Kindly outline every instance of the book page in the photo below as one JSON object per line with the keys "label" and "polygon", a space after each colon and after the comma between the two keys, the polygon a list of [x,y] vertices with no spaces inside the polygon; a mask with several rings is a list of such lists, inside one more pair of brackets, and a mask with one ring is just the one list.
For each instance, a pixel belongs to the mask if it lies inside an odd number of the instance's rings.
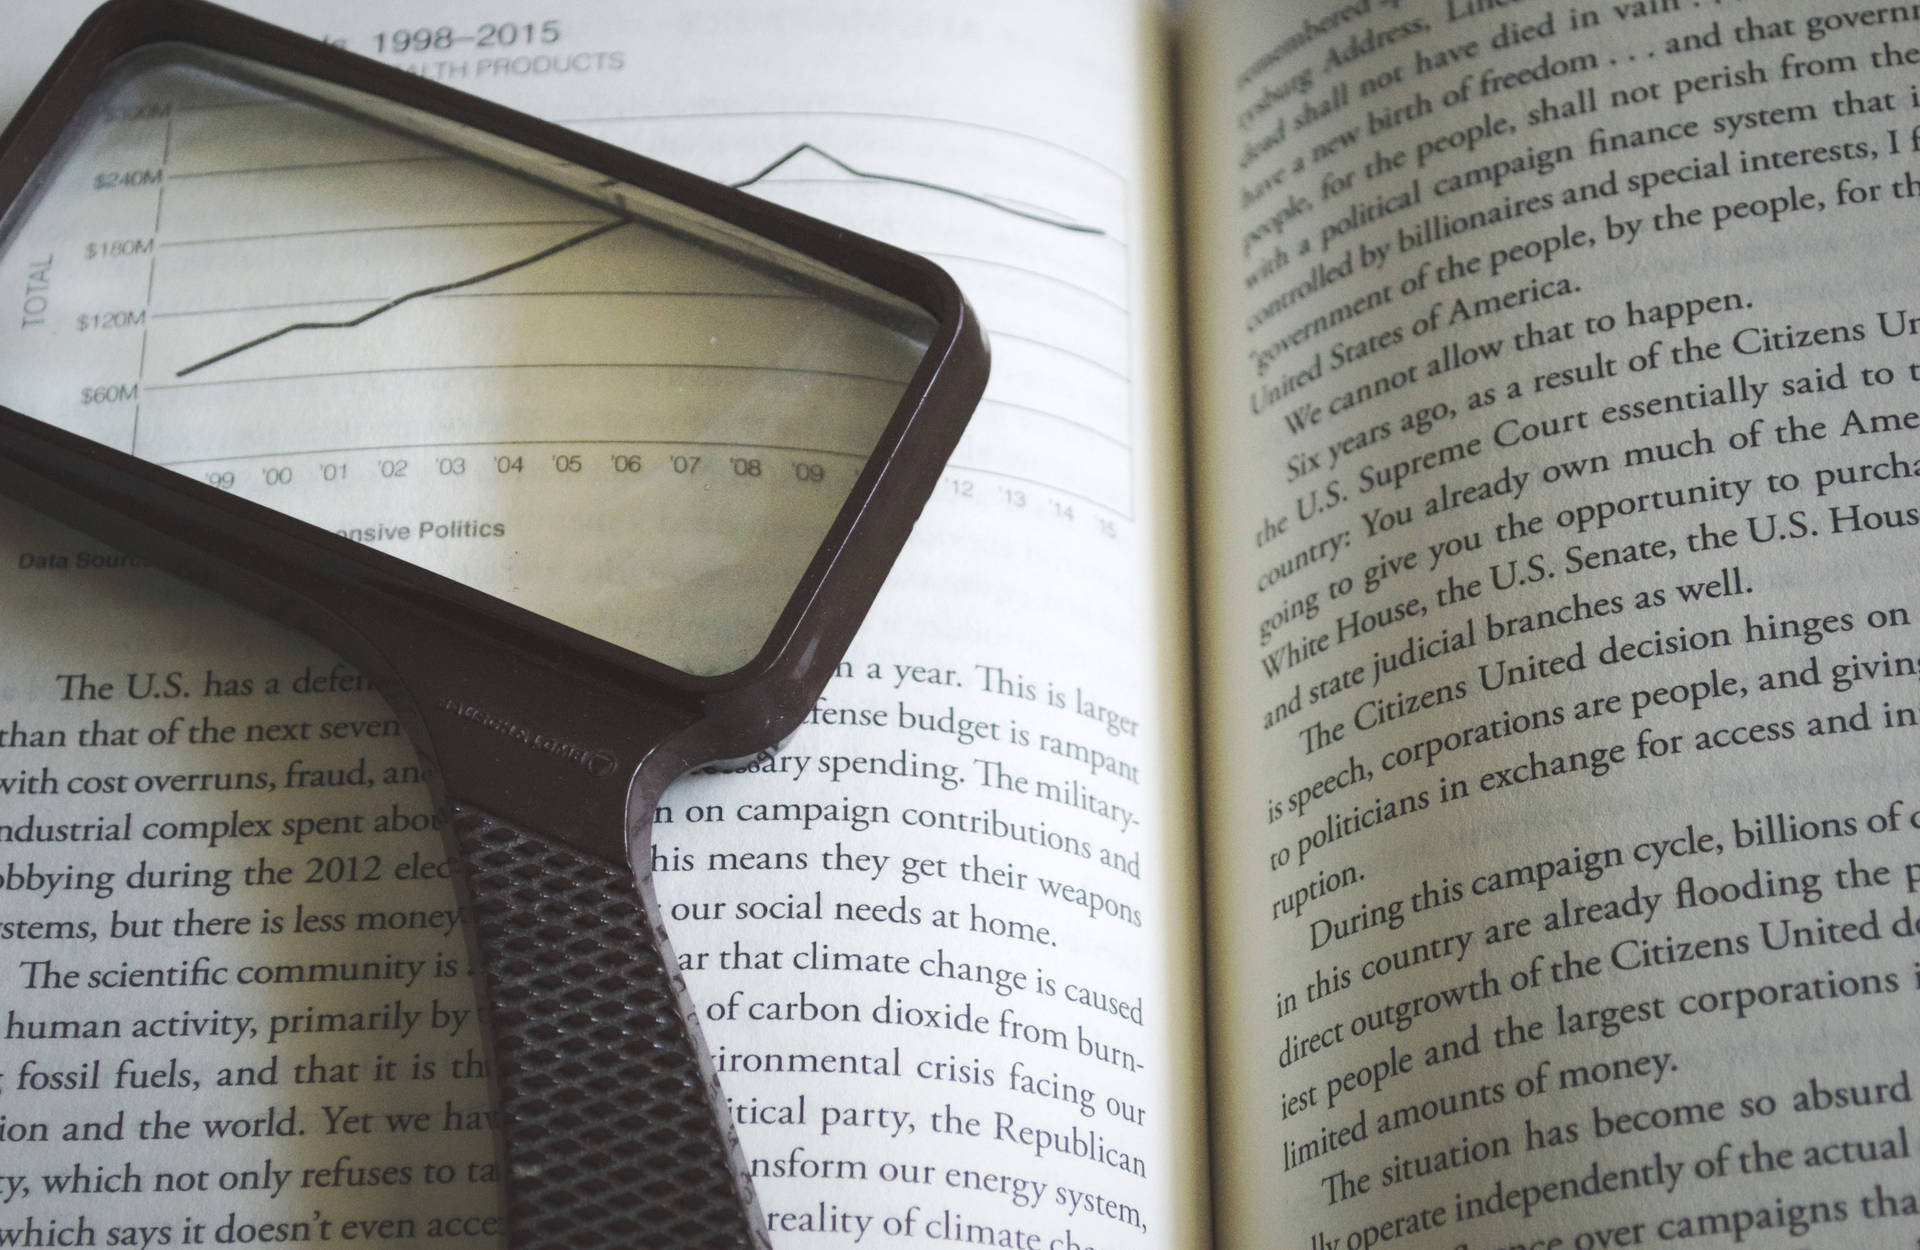
{"label": "book page", "polygon": [[1920,865],[1915,535],[1914,148],[1920,32],[1907,8],[1747,4],[1358,3],[1198,5],[1187,64],[1196,318],[1201,589],[1221,1245],[1584,1247],[1667,1243],[1909,1246],[1920,1227],[1912,1157]]}
{"label": "book page", "polygon": [[[1183,608],[1163,128],[1158,23],[1130,6],[618,6],[577,1],[486,17],[437,1],[252,5],[249,11],[929,255],[953,272],[989,330],[995,369],[986,399],[841,671],[803,728],[777,749],[674,785],[656,815],[651,870],[775,1244],[1184,1245],[1200,1234],[1191,803],[1184,767]],[[3,832],[0,1243],[169,1245],[498,1239],[487,1056],[460,914],[419,759],[365,679],[317,645],[10,504],[1,505],[0,828]],[[368,375],[366,403],[409,384],[405,323],[545,296],[528,264],[501,282],[427,296],[319,344],[292,332],[227,358],[233,378],[167,352],[213,322],[238,346],[299,320],[347,319],[438,279],[410,269],[444,221],[358,223],[343,243],[316,226],[284,250],[209,258],[237,241],[204,227],[221,204],[190,198],[188,131],[159,112],[114,119],[165,131],[154,160],[126,160],[81,205],[144,205],[154,226],[112,229],[3,269],[20,314],[8,336],[55,350],[110,335],[86,408],[155,411],[191,383],[271,414],[326,407]],[[571,428],[525,451],[392,450],[360,440],[325,455],[199,466],[199,473],[327,472],[369,501],[398,475],[543,477],[567,498],[611,492],[619,474],[680,473],[668,450],[627,465]],[[0,111],[11,110],[84,12],[78,4],[34,7],[0,59]],[[580,387],[522,370],[514,401],[571,415]],[[459,522],[426,507],[365,522],[434,529]],[[497,264],[546,247],[517,224]],[[33,394],[31,350],[8,374]],[[719,456],[686,473],[734,471]]]}

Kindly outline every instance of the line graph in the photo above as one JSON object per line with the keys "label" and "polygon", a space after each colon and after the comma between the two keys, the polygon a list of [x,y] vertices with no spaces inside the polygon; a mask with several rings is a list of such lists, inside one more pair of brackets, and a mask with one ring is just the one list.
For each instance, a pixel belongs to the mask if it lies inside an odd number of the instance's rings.
{"label": "line graph", "polygon": [[[628,509],[638,516],[722,480],[735,491],[845,481],[860,466],[864,436],[833,420],[797,435],[751,427],[735,438],[712,428],[719,414],[753,413],[799,382],[831,409],[870,410],[899,388],[909,366],[777,359],[725,324],[729,310],[795,328],[809,320],[809,299],[791,286],[702,271],[641,238],[596,175],[567,192],[529,183],[503,191],[498,176],[393,132],[349,135],[338,117],[252,101],[234,107],[205,85],[172,83],[129,107],[87,161],[119,180],[111,191],[93,191],[83,170],[47,246],[116,238],[134,257],[65,270],[67,307],[88,307],[100,328],[50,344],[70,377],[90,383],[14,403],[32,412],[68,411],[65,423],[232,490],[282,502],[300,493],[322,502],[314,520],[345,530],[369,507],[498,517],[512,533],[552,532],[551,501],[644,489],[657,499]],[[1132,446],[1124,297],[1102,202],[1067,195],[1072,212],[976,188],[1023,186],[1034,201],[1051,195],[1025,157],[929,177],[926,154],[826,120],[819,132],[718,151],[699,168],[731,163],[730,184],[872,230],[889,218],[963,228],[943,257],[975,299],[993,299],[994,385],[953,465],[1046,498],[1128,516]],[[0,330],[0,387],[48,373],[7,367],[8,351],[47,351]]]}
{"label": "line graph", "polygon": [[810,141],[803,141],[748,178],[727,184],[736,189],[744,189],[761,181],[804,154],[811,153],[856,178],[914,187],[967,200],[1007,214],[1073,233],[1105,235],[1103,228],[1076,222],[1059,215],[1023,209],[982,194],[930,181],[857,168]]}
{"label": "line graph", "polygon": [[[178,370],[175,376],[182,377],[295,331],[354,328],[415,299],[442,294],[484,282],[525,267],[592,240],[625,223],[622,217],[520,258],[459,279],[418,288],[391,299],[355,317],[329,321],[302,321],[288,324],[214,354]],[[925,180],[859,169],[811,142],[801,142],[748,178],[727,184],[734,189],[748,189],[805,154],[815,155],[854,177],[914,187],[970,201],[1013,216],[1074,233],[1102,235],[1104,230],[1053,215],[1012,206],[981,194]],[[264,166],[254,170],[222,170],[193,174],[188,177],[209,177],[248,173],[260,174],[347,168],[371,162],[334,161],[313,164]],[[443,157],[380,157],[381,163],[404,163],[420,160],[439,160]]]}
{"label": "line graph", "polygon": [[601,236],[628,223],[623,219],[619,219],[579,234],[531,255],[463,278],[410,291],[355,317],[331,321],[306,321],[291,323],[222,351],[176,371],[175,377],[183,377],[238,354],[297,331],[354,328],[411,301],[477,284],[533,264]]}

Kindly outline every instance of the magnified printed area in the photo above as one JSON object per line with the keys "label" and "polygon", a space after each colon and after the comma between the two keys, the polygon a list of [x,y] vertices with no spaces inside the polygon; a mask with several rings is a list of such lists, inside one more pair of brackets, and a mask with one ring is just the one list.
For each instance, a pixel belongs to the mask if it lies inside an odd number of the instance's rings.
{"label": "magnified printed area", "polygon": [[0,283],[37,292],[34,311],[0,329],[0,403],[300,518],[686,671],[708,675],[736,669],[758,652],[866,462],[926,348],[933,323],[922,311],[764,241],[578,167],[368,96],[239,61],[183,48],[129,57],[75,120],[32,194],[0,227]]}

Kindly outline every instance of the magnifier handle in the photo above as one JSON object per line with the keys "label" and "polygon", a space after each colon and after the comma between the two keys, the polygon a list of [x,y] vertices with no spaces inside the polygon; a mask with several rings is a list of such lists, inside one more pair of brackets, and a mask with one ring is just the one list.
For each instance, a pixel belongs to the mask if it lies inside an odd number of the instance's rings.
{"label": "magnifier handle", "polygon": [[452,826],[464,869],[483,974],[503,1124],[506,1226],[511,1249],[641,1246],[675,1250],[769,1247],[758,1207],[685,991],[647,889],[644,901],[629,871],[455,800]]}

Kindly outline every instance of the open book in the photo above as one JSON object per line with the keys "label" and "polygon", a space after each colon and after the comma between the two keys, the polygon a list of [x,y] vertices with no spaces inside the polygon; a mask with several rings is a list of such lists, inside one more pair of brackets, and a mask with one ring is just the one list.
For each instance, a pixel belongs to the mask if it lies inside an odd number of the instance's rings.
{"label": "open book", "polygon": [[[1219,0],[1165,15],[1109,3],[615,5],[574,0],[482,18],[451,0],[330,0],[249,10],[931,255],[957,275],[990,330],[996,371],[984,405],[846,664],[808,724],[777,752],[676,785],[657,819],[651,866],[777,1245],[1496,1247],[1910,1245],[1920,1233],[1912,1083],[1920,974],[1920,645],[1913,625],[1920,322],[1912,228],[1920,19],[1911,8],[1731,4]],[[392,715],[359,675],[313,644],[5,503],[0,610],[0,1246],[485,1241],[495,1232],[484,1041],[428,791]],[[219,315],[162,229],[0,273],[22,333],[139,335],[164,319]],[[61,3],[9,15],[0,109],[13,108],[83,12]],[[157,276],[144,305],[76,304],[86,267],[130,263]],[[94,402],[125,403],[157,377],[102,378]]]}

